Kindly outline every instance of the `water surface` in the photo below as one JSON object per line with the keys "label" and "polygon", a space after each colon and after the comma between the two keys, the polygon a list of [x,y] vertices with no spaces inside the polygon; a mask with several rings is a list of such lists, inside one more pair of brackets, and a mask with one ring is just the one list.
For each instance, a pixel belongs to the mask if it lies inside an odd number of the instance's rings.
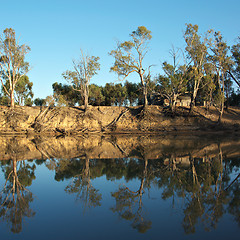
{"label": "water surface", "polygon": [[0,139],[2,143],[0,150],[1,162],[0,185],[1,189],[0,198],[0,233],[1,239],[150,239],[239,239],[240,227],[240,189],[239,185],[240,161],[240,139],[236,138],[180,136],[159,137],[155,136],[89,136],[74,138],[70,137],[58,138],[32,138],[6,137]]}

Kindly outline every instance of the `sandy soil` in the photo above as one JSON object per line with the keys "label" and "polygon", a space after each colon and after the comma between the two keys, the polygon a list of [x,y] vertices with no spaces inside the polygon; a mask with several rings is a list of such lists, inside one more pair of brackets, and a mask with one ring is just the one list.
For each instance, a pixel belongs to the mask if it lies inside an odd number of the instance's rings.
{"label": "sandy soil", "polygon": [[74,135],[94,133],[98,133],[102,134],[109,133],[152,133],[161,134],[167,132],[183,132],[187,133],[192,132],[220,132],[218,133],[234,132],[234,134],[240,133],[240,108],[234,108],[230,107],[223,115],[222,124],[217,124],[218,116],[217,111],[213,106],[208,113],[204,107],[196,107],[193,115],[189,116],[188,109],[179,107],[175,115],[173,115],[166,109],[160,106],[149,106],[144,110],[140,107],[133,107],[129,108],[123,107],[104,107],[106,106],[94,107],[90,106],[86,112],[80,107],[71,108],[65,107],[56,107],[52,108],[42,107],[23,107],[17,106],[13,111],[7,107],[0,107],[0,135],[18,134],[37,135],[43,134],[58,135]]}

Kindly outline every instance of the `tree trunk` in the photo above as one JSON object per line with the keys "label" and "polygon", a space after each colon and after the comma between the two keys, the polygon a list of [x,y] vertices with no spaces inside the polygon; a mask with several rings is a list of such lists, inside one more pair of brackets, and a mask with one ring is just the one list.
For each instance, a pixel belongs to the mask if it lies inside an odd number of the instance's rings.
{"label": "tree trunk", "polygon": [[85,86],[84,89],[84,106],[86,112],[88,105],[88,86]]}
{"label": "tree trunk", "polygon": [[225,95],[224,97],[225,90],[224,81],[224,77],[222,74],[222,87],[220,83],[221,77],[220,79],[220,74],[218,74],[218,78],[219,88],[222,89],[221,103],[220,105],[219,114],[218,123],[220,124],[222,121],[222,117],[224,109]]}
{"label": "tree trunk", "polygon": [[14,95],[14,91],[11,91],[10,94],[10,107],[13,108],[15,107]]}
{"label": "tree trunk", "polygon": [[175,94],[173,94],[173,96],[171,100],[171,109],[172,113],[175,113],[176,107],[177,95]]}
{"label": "tree trunk", "polygon": [[219,114],[218,123],[220,124],[222,121],[222,117],[224,109],[224,104],[221,104],[221,109],[220,107]]}
{"label": "tree trunk", "polygon": [[193,100],[192,98],[190,105],[189,114],[190,116],[193,112],[195,105],[195,99]]}
{"label": "tree trunk", "polygon": [[227,71],[231,77],[240,88],[240,81],[236,79],[233,75],[230,70],[228,71]]}
{"label": "tree trunk", "polygon": [[228,112],[229,102],[229,96],[230,95],[226,94],[226,103],[225,107],[226,105],[226,109]]}
{"label": "tree trunk", "polygon": [[88,104],[88,97],[85,96],[84,101],[84,106],[85,110],[87,110]]}
{"label": "tree trunk", "polygon": [[192,114],[195,106],[196,96],[197,98],[198,87],[196,87],[193,92],[193,94],[191,100],[189,114]]}
{"label": "tree trunk", "polygon": [[139,72],[138,72],[140,77],[142,89],[143,91],[144,102],[143,104],[145,108],[148,104],[147,93],[147,85],[144,81],[143,74],[141,70],[139,70]]}
{"label": "tree trunk", "polygon": [[147,87],[148,86],[144,85],[144,93],[143,91],[144,97],[144,106],[145,108],[148,104],[147,93]]}

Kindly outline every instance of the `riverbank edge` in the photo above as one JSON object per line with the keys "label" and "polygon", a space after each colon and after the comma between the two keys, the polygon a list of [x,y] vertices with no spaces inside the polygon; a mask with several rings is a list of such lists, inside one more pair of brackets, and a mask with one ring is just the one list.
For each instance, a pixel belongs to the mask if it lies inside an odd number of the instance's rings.
{"label": "riverbank edge", "polygon": [[217,123],[218,115],[214,108],[210,109],[208,113],[203,107],[197,107],[190,117],[187,108],[178,108],[177,112],[173,115],[166,109],[160,106],[149,106],[145,109],[138,107],[109,107],[101,106],[96,107],[90,106],[86,112],[80,107],[76,107],[72,108],[68,107],[18,107],[13,110],[6,107],[0,107],[0,136],[19,135],[39,135],[58,136],[65,135],[69,136],[74,135],[97,134],[99,135],[116,134],[158,135],[175,134],[187,135],[191,134],[198,135],[226,135],[240,135],[240,108],[231,109],[223,115],[223,119],[221,124]]}

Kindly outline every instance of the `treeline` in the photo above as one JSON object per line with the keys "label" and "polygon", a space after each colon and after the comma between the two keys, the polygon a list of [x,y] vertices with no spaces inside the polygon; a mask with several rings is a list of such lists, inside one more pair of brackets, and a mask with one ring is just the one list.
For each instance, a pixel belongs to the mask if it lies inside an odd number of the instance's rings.
{"label": "treeline", "polygon": [[[143,96],[141,90],[140,84],[130,82],[126,81],[125,83],[116,83],[118,84],[110,83],[106,83],[105,86],[99,86],[95,84],[89,84],[89,104],[93,106],[134,106],[143,105]],[[48,97],[44,99],[37,98],[32,102],[37,106],[48,106],[51,102],[55,104],[55,106],[65,106],[72,107],[78,105],[83,105],[83,100],[80,94],[79,94],[69,85],[55,82],[52,86],[53,90],[53,95]],[[164,99],[159,92],[161,91],[161,84],[157,81],[152,81],[148,88],[148,94],[147,96],[149,105],[164,105]],[[235,92],[232,86],[226,90],[226,95],[227,97],[225,101],[226,107],[231,106],[240,106],[240,96],[239,91]],[[197,100],[197,105],[202,105],[204,97],[202,100],[201,95]]]}
{"label": "treeline", "polygon": [[[99,86],[95,84],[89,84],[89,93],[88,100],[90,105],[95,106],[128,106],[143,105],[143,98],[140,84],[126,81],[123,83],[106,83],[105,86]],[[48,106],[51,102],[55,104],[55,106],[66,106],[70,107],[78,105],[85,105],[82,96],[69,85],[55,82],[52,86],[53,90],[53,95],[49,96],[45,99],[36,98],[33,103],[37,106]],[[154,94],[159,86],[159,85],[152,81],[148,88],[149,90],[148,98],[149,104],[156,104],[160,99]],[[149,88],[152,87],[152,89]]]}
{"label": "treeline", "polygon": [[[185,49],[172,48],[170,51],[170,61],[164,61],[159,69],[159,74],[153,76],[151,70],[155,63],[148,65],[145,64],[145,57],[149,52],[149,46],[152,36],[152,32],[145,27],[141,26],[131,33],[128,41],[118,42],[116,48],[108,54],[115,60],[109,71],[115,72],[121,82],[116,84],[108,83],[104,86],[98,86],[91,83],[92,79],[100,70],[99,57],[86,55],[82,49],[79,58],[72,61],[72,69],[62,73],[62,77],[66,80],[66,84],[56,83],[53,84],[53,95],[43,99],[36,98],[33,102],[32,84],[26,76],[29,70],[29,63],[25,61],[25,56],[31,49],[25,45],[19,45],[13,29],[5,29],[0,39],[0,78],[2,85],[2,89],[0,97],[0,104],[14,107],[15,103],[21,105],[48,105],[52,104],[62,106],[84,105],[86,110],[89,104],[94,105],[103,105],[108,106],[135,105],[162,104],[164,99],[166,100],[173,113],[177,105],[178,98],[182,96],[186,96],[190,98],[190,113],[196,104],[204,104],[207,108],[210,106],[215,106],[219,113],[219,122],[223,113],[224,107],[229,105],[240,106],[240,37],[236,40],[236,44],[230,47],[224,40],[222,34],[213,30],[209,30],[203,34],[199,33],[199,29],[197,25],[187,24],[184,33]],[[138,75],[139,83],[132,83],[127,81],[128,77],[133,74]]]}

